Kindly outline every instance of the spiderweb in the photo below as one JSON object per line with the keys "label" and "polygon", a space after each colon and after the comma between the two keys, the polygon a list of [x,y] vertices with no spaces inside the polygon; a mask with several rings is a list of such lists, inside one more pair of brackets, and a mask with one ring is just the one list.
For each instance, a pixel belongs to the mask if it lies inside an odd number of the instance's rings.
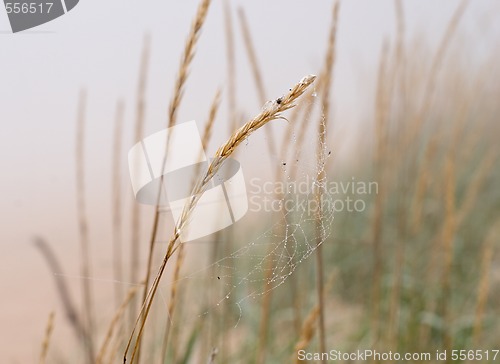
{"label": "spiderweb", "polygon": [[[252,223],[246,234],[238,233],[239,225],[246,222],[239,222],[233,228],[215,234],[211,243],[204,242],[199,244],[220,244],[219,258],[209,253],[200,269],[185,268],[180,284],[195,284],[201,306],[198,312],[198,317],[204,317],[225,304],[236,305],[238,314],[233,325],[238,325],[246,309],[252,302],[283,285],[291,277],[298,267],[310,257],[319,245],[327,241],[331,234],[334,215],[334,195],[328,191],[326,168],[332,154],[327,138],[322,139],[318,132],[318,120],[324,121],[323,117],[310,111],[316,103],[316,96],[312,93],[308,105],[304,106],[302,121],[289,119],[289,123],[303,122],[291,136],[289,152],[285,158],[273,161],[279,170],[274,181],[265,181],[270,188],[257,194],[250,193],[249,199],[254,198],[253,207],[258,206],[261,210],[254,213],[260,217]],[[169,283],[162,287],[164,296],[168,295]],[[221,243],[230,240],[229,248],[223,247]],[[204,302],[201,297],[212,296]],[[306,125],[313,125],[306,133]],[[244,145],[239,153],[246,153]]]}

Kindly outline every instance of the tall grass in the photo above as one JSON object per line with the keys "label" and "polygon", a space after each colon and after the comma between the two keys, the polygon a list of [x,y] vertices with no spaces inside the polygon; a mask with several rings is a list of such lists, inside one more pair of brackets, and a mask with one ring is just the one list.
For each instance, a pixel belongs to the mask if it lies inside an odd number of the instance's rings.
{"label": "tall grass", "polygon": [[172,236],[169,241],[166,253],[140,312],[145,314],[138,318],[130,339],[125,350],[124,358],[124,362],[126,362],[128,352],[133,339],[134,332],[138,329],[137,336],[137,341],[131,356],[131,363],[134,360],[140,339],[142,335],[147,318],[165,268],[169,260],[179,247],[181,235],[182,231],[186,226],[193,211],[202,195],[206,190],[210,181],[221,168],[223,164],[241,143],[255,131],[271,121],[282,117],[283,112],[295,106],[295,102],[315,80],[316,76],[306,76],[298,83],[286,94],[282,97],[279,103],[275,102],[272,108],[266,108],[259,114],[242,126],[242,127],[232,134],[228,141],[221,145],[216,152],[205,174],[197,183],[177,222]]}
{"label": "tall grass", "polygon": [[94,329],[93,297],[90,282],[91,273],[90,250],[88,218],[86,208],[85,183],[85,160],[84,155],[85,149],[85,131],[86,91],[81,91],[79,99],[79,104],[77,118],[76,143],[75,155],[76,161],[76,184],[77,210],[79,234],[81,261],[82,288],[83,306],[84,309],[83,314],[85,324],[85,331],[87,335],[83,336],[85,343],[85,347],[87,354],[87,359],[89,363],[93,362],[95,355],[94,345],[93,341]]}
{"label": "tall grass", "polygon": [[[324,86],[321,99],[322,113],[318,126],[317,162],[318,168],[320,168],[317,179],[320,184],[326,183],[327,179],[326,171],[327,145],[328,128],[330,113],[330,92],[333,76],[333,71],[335,56],[335,48],[339,8],[339,2],[335,2],[333,8],[332,23],[328,40],[328,44],[324,70],[322,74],[324,78]],[[323,251],[323,244],[326,238],[323,225],[323,207],[319,207],[316,219],[316,232],[317,236],[316,253],[316,279],[319,314],[318,312],[319,342],[319,350],[323,353],[327,352],[325,320],[324,276]],[[321,206],[323,189],[319,188],[316,196],[318,205]],[[326,363],[326,359],[322,359],[322,363]]]}
{"label": "tall grass", "polygon": [[55,313],[51,312],[48,319],[47,324],[47,326],[45,332],[45,336],[43,340],[42,345],[41,351],[40,353],[39,364],[45,364],[50,343],[51,335],[54,327],[54,323]]}
{"label": "tall grass", "polygon": [[[135,123],[134,128],[134,142],[138,142],[142,140],[144,136],[145,121],[147,80],[149,63],[150,42],[149,35],[144,38],[143,50],[141,57],[137,90]],[[139,281],[140,244],[141,217],[139,204],[133,204],[132,206],[130,228],[131,226],[130,257],[130,265],[129,276],[130,282],[134,283]],[[130,305],[129,316],[130,326],[132,325],[135,317],[137,304],[134,296]]]}
{"label": "tall grass", "polygon": [[[339,2],[333,4],[324,60],[317,82],[314,75],[305,77],[282,96],[268,102],[263,66],[272,55],[262,53],[259,60],[244,10],[238,9],[239,27],[259,102],[264,105],[257,115],[238,128],[240,109],[246,106],[236,98],[238,72],[235,51],[237,43],[229,0],[223,3],[228,65],[227,96],[229,139],[218,148],[206,169],[197,174],[192,193],[174,227],[156,272],[154,266],[162,209],[157,205],[153,218],[142,286],[139,279],[141,210],[134,204],[129,236],[121,236],[122,214],[119,160],[122,140],[124,111],[121,103],[117,108],[113,153],[113,230],[114,278],[119,281],[127,272],[135,285],[125,296],[121,290],[115,291],[117,309],[103,327],[95,327],[90,280],[82,280],[83,307],[80,313],[62,276],[54,277],[65,315],[85,350],[87,363],[106,363],[121,360],[130,364],[157,360],[162,363],[299,363],[297,351],[320,352],[336,349],[344,352],[372,348],[384,352],[433,352],[437,350],[495,348],[499,334],[496,302],[500,296],[497,272],[500,196],[496,187],[500,181],[500,150],[494,136],[498,131],[495,81],[500,76],[492,71],[496,57],[494,53],[480,66],[461,61],[468,50],[466,42],[458,38],[460,23],[469,2],[460,2],[434,52],[418,39],[408,39],[403,1],[395,0],[396,30],[394,39],[387,36],[382,44],[378,66],[373,66],[376,83],[367,123],[353,132],[354,145],[345,165],[336,160],[343,136],[333,120],[336,52],[338,33]],[[332,237],[323,234],[324,215],[314,216],[315,229],[303,228],[315,249],[315,258],[304,261],[279,290],[266,289],[273,271],[272,247],[287,233],[274,229],[265,242],[271,249],[264,249],[260,278],[240,287],[233,277],[211,277],[211,269],[200,282],[193,278],[186,287],[183,273],[194,269],[188,262],[189,245],[182,244],[182,232],[189,227],[189,219],[213,177],[249,136],[272,120],[285,118],[290,122],[279,146],[269,127],[265,128],[268,145],[266,155],[283,158],[273,177],[277,181],[298,181],[304,163],[299,155],[312,144],[318,182],[351,179],[378,182],[377,194],[364,196],[367,209],[359,214],[336,211]],[[183,48],[167,115],[167,128],[176,125],[192,62],[211,1],[201,0]],[[86,209],[84,188],[85,100],[82,95],[78,113],[76,154],[78,211],[83,277],[91,276],[88,232],[89,214]],[[210,266],[231,254],[256,226],[272,221],[264,213],[246,225],[244,221],[229,233],[219,232],[212,237],[205,262]],[[139,74],[134,139],[142,140],[145,120],[149,41],[146,37]],[[220,89],[215,94],[203,130],[203,143],[205,150],[216,129],[216,116],[222,101]],[[235,301],[245,297],[259,298],[245,309],[245,315],[236,329],[231,324]],[[62,270],[52,250],[40,239],[37,244],[53,272]],[[230,303],[209,311],[224,287],[222,280],[232,288]],[[130,265],[121,266],[122,240],[130,237]],[[47,352],[53,318],[48,321],[40,362],[51,360]],[[299,213],[279,214],[287,226],[301,223]],[[156,297],[168,270],[171,274],[168,295]],[[334,290],[323,278],[335,271]],[[133,302],[143,294],[139,313]],[[316,199],[329,192],[317,189]],[[336,158],[327,162],[330,148]],[[277,192],[275,200],[286,198]],[[152,311],[155,301],[161,309]],[[267,294],[251,296],[258,290]],[[246,268],[234,265],[231,271]],[[100,342],[96,351],[93,342]]]}
{"label": "tall grass", "polygon": [[[114,278],[116,282],[123,282],[123,245],[122,222],[122,190],[121,181],[122,173],[121,169],[122,153],[124,113],[124,105],[122,100],[117,103],[114,135],[112,168],[113,172],[112,184],[113,198],[113,208],[112,212],[113,228],[113,260]],[[115,299],[117,307],[123,296],[122,284],[115,284]]]}

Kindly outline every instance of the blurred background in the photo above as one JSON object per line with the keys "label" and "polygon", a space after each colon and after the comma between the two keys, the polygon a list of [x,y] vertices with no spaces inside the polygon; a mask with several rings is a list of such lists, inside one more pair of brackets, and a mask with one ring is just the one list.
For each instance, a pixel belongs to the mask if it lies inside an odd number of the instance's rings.
{"label": "blurred background", "polygon": [[[498,95],[499,89],[500,4],[494,0],[425,2],[409,0],[400,1],[341,1],[338,18],[326,145],[332,155],[324,169],[330,181],[378,181],[379,194],[368,196],[363,213],[339,212],[331,222],[331,233],[323,244],[324,278],[334,277],[325,294],[326,348],[341,350],[370,347],[407,351],[429,351],[439,348],[493,348],[500,331],[497,318],[500,277],[498,249],[500,198]],[[38,362],[50,312],[55,312],[47,362],[84,362],[81,340],[76,339],[54,281],[63,276],[78,310],[82,313],[81,280],[91,281],[95,316],[94,345],[100,347],[117,306],[116,285],[123,286],[123,293],[141,282],[147,261],[154,208],[140,205],[138,280],[129,280],[131,220],[135,204],[129,182],[126,153],[134,143],[141,55],[147,43],[149,52],[145,93],[143,137],[165,128],[181,54],[199,2],[195,1],[169,2],[85,1],[66,15],[34,29],[11,35],[6,12],[0,10],[0,147],[0,202],[0,342],[3,363]],[[226,1],[233,30],[229,32],[223,1],[213,1],[199,39],[177,121],[195,120],[202,131],[217,88],[222,88],[222,100],[207,151],[208,156],[229,137],[231,106],[227,99],[232,94],[238,126],[262,109],[247,52],[238,11],[244,10],[268,99],[276,99],[307,74],[322,74],[332,19],[332,1]],[[290,362],[315,302],[315,260],[310,256],[295,270],[301,305],[293,311],[294,303],[287,298],[288,285],[276,287],[268,321],[269,340],[264,350],[259,344],[260,300],[252,301],[235,333],[229,324],[214,325],[207,334],[193,318],[172,322],[176,348],[165,354],[174,362],[206,362],[214,345],[221,351],[215,362]],[[275,179],[275,171],[308,147],[313,155],[318,138],[316,125],[322,116],[320,85],[317,100],[305,102],[295,119],[302,121],[292,135],[306,134],[306,143],[290,142],[288,155],[268,153],[266,132],[259,130],[236,154],[247,178]],[[86,92],[84,156],[85,211],[89,232],[91,277],[81,276],[75,155],[79,94]],[[117,282],[113,272],[113,151],[117,102],[121,100],[125,108],[120,165],[124,281]],[[229,230],[230,238],[247,244],[269,228],[273,213],[252,212]],[[148,354],[142,353],[142,362],[158,362],[162,339],[155,340],[155,332],[161,332],[166,313],[157,308],[148,340]],[[54,271],[34,243],[36,237],[42,237],[58,257],[62,272]],[[292,120],[268,124],[279,150]],[[234,77],[228,74],[228,33],[234,45]],[[206,284],[178,298],[195,304]],[[167,217],[162,221],[160,240],[167,240],[173,222]],[[211,240],[206,239],[187,252],[188,256],[202,254]],[[318,334],[306,340],[309,351],[320,350]],[[166,245],[159,242],[153,273]],[[305,163],[298,166],[301,177],[315,173],[307,170]],[[240,336],[230,345],[219,338]],[[130,326],[119,331],[122,338],[128,337]],[[115,362],[122,360],[118,340]],[[291,330],[289,340],[278,336]],[[184,274],[191,274],[189,259]],[[314,240],[317,233],[305,231]]]}

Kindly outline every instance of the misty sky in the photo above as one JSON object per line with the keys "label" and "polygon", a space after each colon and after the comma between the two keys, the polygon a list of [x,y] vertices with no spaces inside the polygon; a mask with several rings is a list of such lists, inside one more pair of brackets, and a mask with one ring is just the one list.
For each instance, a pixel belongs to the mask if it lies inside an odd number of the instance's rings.
{"label": "misty sky", "polygon": [[[5,10],[0,7],[0,167],[2,171],[0,182],[0,291],[4,294],[23,294],[22,286],[30,283],[30,273],[45,274],[45,266],[27,243],[34,234],[48,236],[58,246],[76,237],[74,186],[74,145],[76,110],[79,90],[84,88],[88,91],[87,125],[87,184],[89,195],[89,211],[110,220],[110,166],[115,105],[118,99],[125,100],[127,130],[124,143],[124,154],[133,145],[132,132],[139,61],[144,34],[150,33],[152,44],[147,93],[146,136],[165,127],[168,101],[171,95],[183,45],[198,2],[193,0],[179,1],[81,0],[75,9],[54,21],[25,32],[12,35]],[[241,6],[246,12],[269,98],[278,97],[303,76],[320,70],[325,52],[333,2],[296,0],[248,1],[232,1],[234,37],[236,43],[237,103],[244,116],[251,116],[260,110],[235,10]],[[395,23],[394,5],[392,0],[343,0],[340,11],[334,87],[335,113],[340,123],[360,119],[372,106],[365,97],[373,90],[378,57],[384,37],[394,38]],[[217,86],[227,88],[225,33],[221,1],[213,1],[200,39],[178,121],[196,120],[201,128]],[[404,1],[408,39],[421,35],[432,45],[436,45],[459,2],[452,0],[428,1]],[[478,57],[499,41],[499,3],[493,0],[473,0],[466,12],[458,34],[473,41]],[[227,104],[223,103],[211,150],[227,137]],[[34,316],[27,339],[28,345],[38,342],[35,333],[41,333],[49,308],[43,306],[43,315]],[[8,324],[0,329],[0,342],[9,342]],[[253,147],[251,155],[258,160],[264,158],[265,149]],[[12,345],[8,357],[17,357],[21,346]],[[24,265],[25,260],[37,260],[35,265]],[[43,291],[54,289],[48,282]],[[27,313],[19,308],[18,317]],[[18,277],[8,281],[3,277]]]}

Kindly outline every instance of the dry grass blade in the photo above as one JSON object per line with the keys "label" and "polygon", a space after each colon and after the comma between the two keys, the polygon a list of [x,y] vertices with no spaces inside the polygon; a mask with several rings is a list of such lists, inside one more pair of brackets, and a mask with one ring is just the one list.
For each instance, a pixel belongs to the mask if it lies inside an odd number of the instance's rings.
{"label": "dry grass blade", "polygon": [[49,316],[46,328],[44,339],[42,343],[42,347],[39,362],[41,364],[45,364],[49,346],[50,342],[50,338],[53,330],[55,313],[51,312]]}
{"label": "dry grass blade", "polygon": [[[182,99],[184,86],[188,76],[189,67],[194,57],[194,53],[197,42],[210,5],[210,0],[203,0],[200,4],[194,21],[191,28],[190,33],[187,39],[181,59],[180,67],[174,89],[174,95],[169,105],[168,124],[169,128],[176,124],[177,111]],[[153,253],[157,234],[160,214],[159,206],[158,205],[154,216],[151,236],[150,236],[148,257],[146,269],[145,288],[143,295],[143,301],[145,301],[147,296],[147,288],[149,284]],[[163,164],[165,167],[167,153],[165,153]],[[167,146],[168,153],[168,140],[166,140]],[[138,344],[140,349],[140,337]],[[164,183],[162,178],[161,183]]]}
{"label": "dry grass blade", "polygon": [[[273,101],[271,106],[265,107],[263,111],[253,119],[244,125],[232,135],[230,139],[219,148],[215,154],[214,161],[210,164],[205,177],[202,181],[202,186],[206,184],[220,168],[222,164],[245,139],[256,130],[262,127],[270,121],[282,118],[281,113],[295,106],[295,100],[301,96],[309,86],[313,83],[316,78],[313,74],[305,77],[297,84],[285,95],[279,99],[279,102]],[[194,195],[192,200],[197,199]]]}
{"label": "dry grass blade", "polygon": [[228,97],[229,127],[229,132],[231,132],[237,128],[237,113],[236,90],[236,77],[235,54],[234,47],[233,26],[232,21],[231,8],[228,0],[223,0],[223,9],[226,44],[227,72],[228,84],[228,91],[227,95]]}
{"label": "dry grass blade", "polygon": [[443,203],[445,208],[445,213],[443,225],[442,246],[444,258],[443,261],[443,268],[441,280],[441,288],[442,296],[439,305],[439,313],[444,320],[447,329],[443,331],[443,341],[446,349],[451,349],[451,339],[449,331],[450,317],[449,306],[451,287],[451,276],[453,260],[454,243],[454,239],[456,232],[456,192],[456,164],[452,156],[447,156],[444,172],[444,199]]}
{"label": "dry grass blade", "polygon": [[[194,56],[194,50],[203,24],[205,20],[210,2],[210,0],[203,0],[200,4],[187,41],[184,50],[181,61],[179,72],[174,89],[174,95],[169,107],[169,112],[168,127],[170,128],[176,124],[176,120],[177,110],[182,99],[184,85],[187,79],[189,66]],[[146,290],[149,284],[151,266],[152,262],[153,248],[157,233],[160,213],[158,205],[154,217],[152,231],[150,239],[150,246],[146,272]],[[166,165],[166,152],[163,161],[163,166]],[[144,293],[144,301],[146,298],[147,290]],[[168,139],[167,142],[167,152],[168,150]]]}
{"label": "dry grass blade", "polygon": [[245,13],[243,8],[238,8],[238,14],[240,21],[243,36],[245,45],[255,81],[260,102],[265,102],[266,96],[265,89],[262,76],[253,44],[248,24]]}
{"label": "dry grass blade", "polygon": [[232,135],[226,143],[219,147],[204,176],[198,183],[193,192],[192,196],[186,204],[182,213],[176,225],[175,230],[169,242],[166,253],[144,303],[131,335],[124,354],[124,363],[126,362],[129,349],[133,340],[136,329],[139,327],[136,344],[133,352],[131,361],[133,362],[136,353],[137,343],[141,336],[160,281],[167,263],[170,258],[178,247],[182,229],[185,228],[191,214],[204,191],[208,187],[208,183],[220,169],[224,162],[234,151],[240,144],[254,132],[269,122],[283,117],[281,113],[295,106],[295,102],[315,80],[316,76],[310,75],[305,77],[286,94],[280,98],[280,102],[272,102],[270,106],[264,108],[261,113],[245,124]]}
{"label": "dry grass blade", "polygon": [[185,45],[184,51],[181,58],[181,63],[175,86],[175,92],[169,106],[168,121],[169,119],[168,127],[173,127],[176,123],[177,111],[182,99],[184,86],[188,76],[189,67],[194,57],[195,48],[211,2],[210,0],[203,0],[199,5],[195,19],[193,23]]}
{"label": "dry grass blade", "polygon": [[420,108],[410,126],[407,132],[402,139],[402,149],[408,146],[408,144],[411,140],[416,138],[422,129],[421,127],[425,117],[428,113],[434,99],[437,81],[439,73],[442,68],[442,64],[449,46],[468,4],[469,0],[462,0],[454,13],[440,42],[439,47],[433,59],[426,84],[423,96],[423,101]]}
{"label": "dry grass blade", "polygon": [[[170,295],[170,299],[168,307],[168,316],[169,318],[173,317],[177,296],[177,291],[180,273],[181,268],[184,260],[184,245],[181,245],[177,258],[172,281],[172,285]],[[203,148],[200,152],[201,155],[205,149],[206,150],[210,140],[215,119],[216,118],[221,99],[221,91],[218,89],[213,100],[209,113],[209,116],[204,129],[202,141]],[[171,320],[167,320],[165,330],[164,340],[162,348],[162,363],[165,362],[171,326]],[[200,164],[197,165],[194,175],[196,177],[199,172]],[[195,185],[196,181],[193,181],[192,185]]]}
{"label": "dry grass blade", "polygon": [[[388,336],[389,347],[394,348],[397,346],[397,341],[400,336],[400,311],[401,297],[406,250],[406,244],[405,237],[408,223],[407,212],[408,208],[407,204],[403,198],[397,198],[398,220],[398,238],[399,242],[396,247],[395,262],[395,282],[390,297],[388,326],[389,324]],[[397,27],[396,30],[397,35],[394,58],[395,58],[390,77],[389,84],[388,97],[390,98],[389,107],[393,106],[395,91],[399,94],[402,100],[405,100],[406,88],[404,80],[405,60],[405,22],[404,9],[402,0],[394,0]],[[407,182],[405,177],[398,176],[396,179],[396,189],[404,189]],[[390,152],[389,163],[398,163],[393,160],[399,158],[399,154],[392,150],[393,143],[388,143]],[[396,135],[400,134],[400,127],[394,126]]]}
{"label": "dry grass blade", "polygon": [[[247,20],[243,9],[239,7],[238,13],[242,30],[244,41],[245,46],[250,63],[252,71],[256,85],[259,98],[260,102],[264,104],[267,99],[262,75],[260,69],[255,50],[253,44]],[[276,151],[274,139],[272,131],[269,127],[266,131],[266,135],[268,147],[271,156],[276,156]]]}
{"label": "dry grass blade", "polygon": [[[198,7],[198,9],[185,45],[181,60],[179,71],[174,88],[174,94],[169,106],[168,121],[168,128],[172,127],[176,124],[177,116],[177,111],[182,100],[184,86],[188,76],[189,67],[194,57],[195,49],[201,30],[206,18],[211,1],[209,0],[203,0]],[[146,270],[145,285],[145,289],[143,295],[143,303],[147,298],[147,288],[149,284],[155,240],[157,236],[160,212],[158,203],[153,221],[153,225],[149,243],[149,250]],[[163,159],[163,166],[166,165],[168,150],[168,140],[166,140],[167,149]],[[163,176],[160,183],[163,184]],[[140,348],[140,340],[139,345]]]}
{"label": "dry grass blade", "polygon": [[493,149],[487,152],[486,152],[484,157],[475,170],[471,181],[464,196],[464,198],[457,212],[457,226],[460,226],[466,219],[475,206],[477,206],[478,198],[486,180],[491,174],[492,169],[497,158],[497,152]]}
{"label": "dry grass blade", "polygon": [[[238,12],[245,45],[250,63],[256,86],[260,102],[264,104],[267,99],[262,75],[257,59],[244,9],[239,7]],[[273,291],[265,289],[267,292],[262,298],[260,324],[256,357],[256,363],[264,363],[266,359],[266,350],[271,344],[268,339],[268,331],[272,321],[270,315],[273,297]],[[265,128],[268,150],[273,162],[276,155],[276,149],[273,134],[271,128]],[[269,282],[273,273],[272,265],[274,260],[270,259],[267,262],[266,274],[264,282]],[[289,127],[288,132],[283,141],[281,157],[285,159],[284,146],[289,144],[293,127]],[[281,181],[283,177],[283,170],[277,167],[275,181]],[[291,116],[291,120],[295,120],[300,108],[295,108]],[[273,245],[269,245],[269,254],[273,249]],[[285,197],[281,195],[275,197],[278,199]]]}
{"label": "dry grass blade", "polygon": [[117,324],[118,324],[120,319],[125,312],[128,305],[137,292],[141,286],[137,286],[131,288],[128,292],[124,300],[115,313],[110,323],[109,327],[102,345],[97,355],[96,360],[96,364],[102,363],[106,353],[108,347],[111,340]]}
{"label": "dry grass blade", "polygon": [[[122,101],[119,101],[117,105],[114,137],[113,156],[112,188],[113,194],[113,208],[112,212],[113,228],[113,258],[114,279],[118,282],[123,281],[122,254],[122,205],[121,194],[122,190],[121,185],[121,156],[123,132],[123,123],[124,105]],[[115,298],[117,307],[123,295],[122,285],[116,283],[115,288]]]}
{"label": "dry grass blade", "polygon": [[54,278],[66,318],[74,330],[77,340],[87,342],[88,340],[86,330],[83,323],[82,323],[72,299],[66,282],[62,273],[62,269],[54,253],[48,244],[41,238],[37,237],[34,241],[35,246],[38,248],[46,260],[50,269],[54,274]]}
{"label": "dry grass blade", "polygon": [[[372,292],[371,327],[374,343],[378,342],[380,334],[380,305],[382,266],[383,262],[383,248],[382,244],[383,234],[383,222],[385,203],[386,198],[384,189],[380,188],[375,200],[374,211],[372,222],[372,239],[373,261]],[[385,41],[382,50],[378,73],[378,80],[376,100],[376,118],[375,122],[376,132],[375,161],[377,168],[376,173],[378,181],[383,181],[386,177],[384,162],[387,156],[386,143],[386,129],[387,125],[386,121],[387,107],[387,86],[384,80],[387,70],[388,45]]]}
{"label": "dry grass blade", "polygon": [[[223,10],[224,25],[225,35],[225,42],[227,65],[227,78],[228,90],[227,95],[228,101],[227,105],[228,115],[228,119],[227,123],[229,136],[239,125],[238,105],[237,98],[235,51],[233,24],[233,16],[232,5],[229,0],[222,0]],[[224,361],[227,349],[230,345],[231,338],[223,334],[219,343],[220,353],[219,357],[221,361]],[[225,233],[224,235],[226,238],[222,244],[216,244],[212,247],[219,254],[226,255],[230,247],[228,242],[232,239]],[[222,315],[220,325],[223,331],[227,329],[227,315]]]}
{"label": "dry grass blade", "polygon": [[[86,213],[85,192],[85,174],[84,169],[85,160],[84,156],[85,134],[85,118],[86,96],[85,91],[81,91],[80,95],[77,120],[76,141],[75,155],[76,161],[76,189],[78,225],[81,254],[81,273],[84,278],[90,277],[90,247],[88,229],[88,221]],[[87,334],[84,338],[86,339],[85,346],[87,352],[88,362],[92,363],[94,359],[94,350],[92,336],[94,324],[93,319],[93,310],[92,293],[89,279],[82,279],[82,285],[83,309]]]}
{"label": "dry grass blade", "polygon": [[[328,126],[330,110],[330,92],[333,76],[333,69],[335,58],[335,49],[339,7],[339,3],[337,0],[333,7],[332,23],[329,36],[327,53],[326,55],[324,75],[324,87],[322,97],[322,104],[323,114],[318,126],[318,131],[319,137],[317,149],[317,161],[319,166],[325,165],[325,156],[326,138],[328,130]],[[319,347],[321,352],[326,352],[326,338],[324,304],[324,278],[322,249],[322,244],[325,239],[324,235],[322,210],[319,208],[316,223],[317,244],[316,255],[316,279],[319,311],[318,316],[319,340]],[[317,177],[320,183],[326,179],[326,172],[324,166]],[[318,206],[321,206],[322,193],[321,189],[318,189],[317,198]],[[326,361],[322,360],[323,364]]]}
{"label": "dry grass blade", "polygon": [[[280,156],[285,159],[288,154],[291,146],[295,145],[297,150],[301,150],[302,145],[306,134],[307,126],[306,121],[311,114],[316,103],[315,102],[317,94],[322,92],[322,88],[324,83],[324,78],[321,74],[316,82],[314,89],[309,90],[306,96],[307,98],[307,102],[302,102],[300,106],[294,109],[293,113],[290,120],[294,120],[299,117],[302,112],[303,116],[300,122],[290,124],[284,137],[280,150]],[[302,131],[297,136],[296,144],[288,142],[292,139],[293,132],[298,129]]]}
{"label": "dry grass blade", "polygon": [[[145,119],[147,78],[148,72],[150,53],[150,37],[146,34],[144,41],[139,71],[139,76],[137,93],[136,115],[134,137],[134,141],[137,142],[143,139],[144,135]],[[139,205],[135,203],[132,208],[131,225],[132,230],[131,235],[130,264],[130,282],[138,282],[140,254],[140,232],[141,222]],[[132,299],[129,312],[130,327],[133,325],[136,313],[136,300]]]}
{"label": "dry grass blade", "polygon": [[[320,305],[316,304],[307,317],[304,322],[302,330],[301,336],[298,343],[296,344],[294,352],[296,353],[300,351],[305,349],[309,344],[313,338],[318,321],[319,313],[319,306]],[[295,359],[295,363],[303,362],[296,355]]]}
{"label": "dry grass blade", "polygon": [[204,150],[208,149],[208,145],[212,135],[213,127],[218,111],[221,101],[221,92],[220,87],[216,92],[210,108],[209,115],[207,122],[205,123],[205,127],[203,133],[202,145]]}
{"label": "dry grass blade", "polygon": [[495,244],[498,240],[500,229],[500,220],[499,218],[490,229],[483,246],[480,281],[479,280],[476,302],[476,309],[473,330],[473,343],[477,348],[481,343],[481,337],[483,325],[483,319],[490,288],[490,282],[491,266],[495,248]]}
{"label": "dry grass blade", "polygon": [[[294,354],[302,350],[306,349],[314,337],[316,327],[318,323],[319,319],[320,309],[318,302],[312,309],[309,313],[305,320],[303,324],[302,329],[299,340],[295,346]],[[326,288],[327,291],[330,291],[334,283],[337,276],[337,272],[335,270],[330,276],[327,283]],[[302,362],[297,355],[294,355],[294,362],[297,364]]]}
{"label": "dry grass blade", "polygon": [[[145,95],[147,83],[147,78],[149,58],[150,41],[149,36],[145,36],[139,72],[139,76],[136,103],[136,114],[134,130],[134,142],[141,141],[144,135],[145,111]],[[140,213],[138,204],[133,204],[131,218],[131,239],[130,262],[130,282],[138,282],[138,276],[140,253],[139,245],[140,235],[140,228],[141,222],[140,217]],[[134,301],[132,304],[132,308],[130,311],[130,320],[132,324],[135,317]]]}

